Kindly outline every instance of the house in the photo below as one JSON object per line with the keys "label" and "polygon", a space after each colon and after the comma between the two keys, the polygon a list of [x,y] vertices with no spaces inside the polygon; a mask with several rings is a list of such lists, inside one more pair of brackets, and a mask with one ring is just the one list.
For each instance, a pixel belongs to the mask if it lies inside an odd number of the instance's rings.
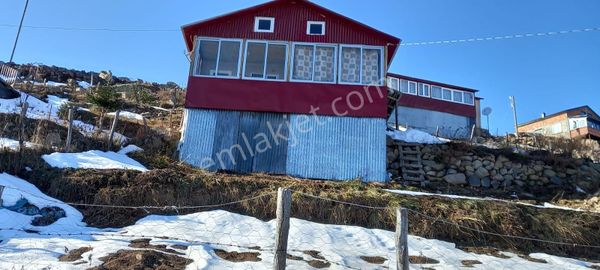
{"label": "house", "polygon": [[519,125],[518,128],[519,133],[529,133],[557,137],[573,139],[584,138],[589,139],[600,140],[600,116],[588,106],[579,107],[563,111],[550,115],[542,114],[541,118]]}
{"label": "house", "polygon": [[400,97],[397,104],[396,110],[391,112],[388,120],[391,125],[399,124],[448,138],[464,138],[469,137],[474,125],[477,129],[481,127],[480,110],[480,98],[476,96],[478,90],[422,79],[395,74],[388,73],[387,84],[390,89],[401,93]]}
{"label": "house", "polygon": [[361,179],[365,181],[386,181],[386,165],[387,87],[385,82],[388,68],[400,43],[400,39],[305,0],[276,0],[214,18],[181,27],[191,60],[191,65],[185,105],[186,111],[180,147],[180,159],[188,164],[210,170],[221,170],[245,173],[256,172],[290,175],[303,178],[340,180]]}

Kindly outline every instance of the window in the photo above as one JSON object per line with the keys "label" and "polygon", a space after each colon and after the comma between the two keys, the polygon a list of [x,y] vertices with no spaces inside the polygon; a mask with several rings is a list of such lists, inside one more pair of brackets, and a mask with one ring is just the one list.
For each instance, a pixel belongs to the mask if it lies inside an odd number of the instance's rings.
{"label": "window", "polygon": [[417,83],[415,82],[409,81],[409,85],[408,92],[410,94],[417,95]]}
{"label": "window", "polygon": [[444,100],[448,100],[451,101],[452,99],[452,91],[448,89],[443,89],[443,98]]}
{"label": "window", "polygon": [[337,47],[332,45],[300,44],[294,44],[292,63],[292,80],[297,81],[308,81],[328,83],[335,83],[336,73],[336,67],[337,55],[336,51]]}
{"label": "window", "polygon": [[271,17],[256,17],[255,20],[255,24],[254,31],[256,32],[260,32],[273,33],[274,31],[275,19]]}
{"label": "window", "polygon": [[431,95],[433,98],[442,99],[442,88],[437,86],[431,86]]}
{"label": "window", "polygon": [[418,92],[419,96],[430,97],[430,85],[421,83],[419,83],[418,86]]}
{"label": "window", "polygon": [[453,91],[453,101],[461,103],[463,103],[463,92],[461,91]]}
{"label": "window", "polygon": [[399,89],[399,79],[391,77],[388,77],[388,87],[394,90],[398,91]]}
{"label": "window", "polygon": [[210,77],[239,78],[239,72],[241,52],[241,41],[235,40],[201,39],[197,39],[197,49],[195,62],[194,75],[199,76]]}
{"label": "window", "polygon": [[465,92],[464,95],[464,103],[468,104],[469,105],[474,105],[474,94],[469,92]]}
{"label": "window", "polygon": [[400,91],[403,93],[408,93],[408,86],[409,84],[407,80],[400,80]]}
{"label": "window", "polygon": [[246,47],[246,56],[244,68],[244,78],[269,80],[286,81],[287,63],[287,44],[266,42],[248,41]]}
{"label": "window", "polygon": [[325,22],[323,22],[309,21],[307,24],[307,34],[310,35],[325,35]]}
{"label": "window", "polygon": [[340,75],[339,73],[340,83],[370,85],[383,85],[383,49],[378,47],[352,46],[348,46],[342,45],[340,52]]}

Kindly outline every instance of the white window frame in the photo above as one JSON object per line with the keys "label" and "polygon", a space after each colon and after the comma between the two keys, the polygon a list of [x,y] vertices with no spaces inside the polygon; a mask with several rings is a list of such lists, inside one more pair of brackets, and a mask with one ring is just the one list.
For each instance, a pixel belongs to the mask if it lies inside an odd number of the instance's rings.
{"label": "white window frame", "polygon": [[[241,75],[243,80],[250,80],[271,81],[279,81],[277,82],[287,81],[288,74],[289,50],[289,44],[285,42],[274,41],[254,40],[247,40],[245,43],[244,53],[245,57],[244,57],[242,65],[243,65],[243,70]],[[286,53],[284,69],[284,79],[267,79],[268,74],[266,73],[267,67],[268,54],[269,44],[276,45],[284,45],[286,48]],[[265,54],[263,74],[263,78],[251,77],[246,77],[246,66],[248,51],[248,45],[251,43],[255,43],[266,44],[265,49]]]}
{"label": "white window frame", "polygon": [[[308,21],[307,24],[307,35],[309,35],[322,36],[326,34],[326,22],[322,21]],[[322,27],[322,33],[320,34],[314,34],[310,33],[310,31],[311,25],[321,25]]]}
{"label": "white window frame", "polygon": [[[417,91],[419,96],[426,97],[431,97],[431,85],[424,83],[418,83],[417,86]],[[427,95],[424,95],[420,93],[424,90],[423,89],[418,87],[420,85],[422,87],[426,87],[427,89]]]}
{"label": "white window frame", "polygon": [[[388,79],[387,84],[388,88],[392,89],[392,90],[400,92],[400,79],[398,78],[393,77],[389,76],[388,75]],[[391,82],[392,81],[394,81],[394,79],[397,83],[397,89],[393,88]]]}
{"label": "white window frame", "polygon": [[[254,30],[254,32],[267,33],[274,33],[275,25],[275,18],[273,17],[255,17]],[[259,29],[260,21],[262,20],[266,20],[270,21],[271,25],[270,29],[269,30],[265,30]]]}
{"label": "white window frame", "polygon": [[[380,50],[380,63],[381,61],[380,70],[380,74],[381,82],[377,86],[385,86],[385,74],[384,69],[385,65],[384,60],[385,62],[384,55],[384,47],[374,46],[357,45],[347,44],[340,44],[338,52],[338,80],[339,84],[344,85],[367,85],[363,83],[363,51],[366,49],[375,49]],[[359,75],[360,81],[359,83],[347,82],[342,81],[342,75],[343,71],[342,64],[343,66],[342,56],[344,48],[357,48],[361,50],[360,56],[360,60]]]}
{"label": "white window frame", "polygon": [[[464,99],[464,92],[459,90],[452,90],[452,101],[455,101],[453,102],[458,103],[465,104]],[[461,101],[457,101],[455,100],[455,96],[459,95],[460,93]]]}
{"label": "white window frame", "polygon": [[[239,79],[241,76],[240,72],[243,64],[242,59],[244,41],[241,39],[216,38],[202,37],[196,37],[196,42],[194,61],[194,65],[192,71],[192,76],[195,77],[213,78],[232,79]],[[221,49],[221,45],[223,41],[234,41],[240,43],[238,61],[237,76],[222,76],[218,75],[220,58]],[[215,75],[202,75],[197,73],[199,66],[200,49],[200,45],[202,40],[209,41],[218,42],[217,56],[216,60]]]}
{"label": "white window frame", "polygon": [[[291,45],[290,55],[291,59],[290,72],[289,76],[291,82],[307,82],[311,83],[332,84],[337,84],[338,75],[337,77],[338,66],[337,63],[339,55],[338,52],[338,47],[336,44],[320,43],[308,43],[296,42]],[[333,67],[334,71],[333,78],[333,82],[329,82],[315,81],[314,78],[316,59],[316,47],[325,47],[334,48],[334,60]],[[312,80],[306,80],[294,79],[293,76],[295,64],[295,48],[297,45],[306,46],[313,46],[313,69]]]}
{"label": "white window frame", "polygon": [[[475,101],[476,97],[475,98],[475,93],[471,92],[469,92],[463,91],[463,98],[464,104],[473,106],[475,105]],[[467,102],[465,96],[467,94],[473,95],[472,96],[472,102]]]}
{"label": "white window frame", "polygon": [[[447,101],[454,102],[453,97],[453,90],[451,89],[442,87],[442,100]],[[450,99],[446,99],[445,96],[445,91],[449,91],[450,93]]]}
{"label": "white window frame", "polygon": [[[418,84],[417,82],[408,80],[408,90],[407,88],[408,92],[406,93],[413,95],[418,95]],[[411,85],[414,85],[414,90],[415,90],[413,94],[411,91]]]}

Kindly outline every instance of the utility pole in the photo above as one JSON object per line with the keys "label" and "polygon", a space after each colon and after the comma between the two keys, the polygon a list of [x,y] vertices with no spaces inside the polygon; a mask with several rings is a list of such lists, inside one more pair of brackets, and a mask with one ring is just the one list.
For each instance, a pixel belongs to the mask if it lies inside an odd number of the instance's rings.
{"label": "utility pole", "polygon": [[510,96],[509,99],[511,103],[511,105],[513,112],[515,128],[515,133],[517,140],[519,137],[518,127],[517,110],[516,105],[516,101],[514,96]]}
{"label": "utility pole", "polygon": [[9,62],[9,63],[13,62],[13,60],[15,52],[18,42],[19,38],[22,28],[24,20],[28,6],[29,0],[26,0],[25,8],[24,8],[23,12],[19,26],[17,34],[13,48]]}

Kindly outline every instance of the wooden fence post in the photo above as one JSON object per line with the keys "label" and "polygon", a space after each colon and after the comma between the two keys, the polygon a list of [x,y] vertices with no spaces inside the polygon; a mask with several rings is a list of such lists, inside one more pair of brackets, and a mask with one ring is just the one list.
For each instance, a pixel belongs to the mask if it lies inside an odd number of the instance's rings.
{"label": "wooden fence post", "polygon": [[278,192],[277,211],[277,227],[275,243],[276,245],[276,252],[274,257],[273,266],[273,270],[282,270],[286,268],[287,247],[288,241],[288,237],[290,225],[291,207],[291,202],[292,194],[290,189],[279,188]]}
{"label": "wooden fence post", "polygon": [[2,193],[3,195],[4,186],[0,185],[0,208],[4,207],[3,206]]}
{"label": "wooden fence post", "polygon": [[119,117],[120,113],[120,110],[117,110],[115,114],[115,117],[112,124],[109,137],[107,151],[112,147],[114,135],[118,122]]}
{"label": "wooden fence post", "polygon": [[475,135],[476,125],[473,125],[472,128],[470,136],[470,141],[472,142],[474,138]]}
{"label": "wooden fence post", "polygon": [[403,208],[397,208],[396,213],[397,218],[396,231],[396,238],[395,240],[396,244],[396,248],[397,270],[409,270],[409,265],[408,242],[408,213],[407,209]]}
{"label": "wooden fence post", "polygon": [[74,112],[73,107],[69,107],[68,114],[68,122],[69,120],[68,128],[68,132],[67,136],[65,152],[70,152],[72,140],[73,119]]}
{"label": "wooden fence post", "polygon": [[21,109],[19,121],[19,144],[18,161],[16,162],[14,170],[15,174],[16,174],[21,170],[23,162],[23,153],[25,146],[25,124],[27,111],[29,106],[27,102],[23,102],[21,105]]}

